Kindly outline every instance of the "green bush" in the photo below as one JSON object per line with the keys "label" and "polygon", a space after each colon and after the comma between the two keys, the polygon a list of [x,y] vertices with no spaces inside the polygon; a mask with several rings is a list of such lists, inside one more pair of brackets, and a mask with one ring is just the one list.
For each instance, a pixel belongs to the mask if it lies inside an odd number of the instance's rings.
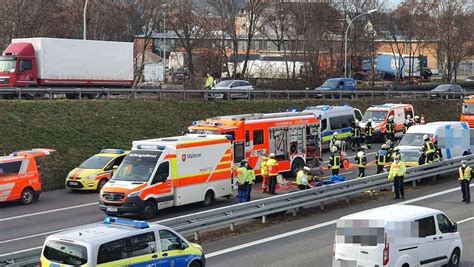
{"label": "green bush", "polygon": [[[56,153],[46,160],[43,179],[45,190],[56,189],[63,187],[65,177],[69,171],[102,148],[120,148],[129,149],[133,140],[164,137],[178,135],[190,125],[192,121],[220,115],[266,112],[274,112],[285,111],[288,107],[302,108],[309,105],[328,104],[344,104],[349,103],[363,111],[372,104],[387,102],[382,100],[362,99],[358,100],[301,100],[297,101],[277,100],[247,101],[217,101],[213,102],[193,101],[189,102],[175,101],[43,101],[0,101],[0,147],[5,155],[15,150],[43,147],[57,149]],[[414,103],[417,114],[423,113],[428,121],[441,120],[458,120],[461,102],[453,101],[436,101],[416,100],[408,102]]]}

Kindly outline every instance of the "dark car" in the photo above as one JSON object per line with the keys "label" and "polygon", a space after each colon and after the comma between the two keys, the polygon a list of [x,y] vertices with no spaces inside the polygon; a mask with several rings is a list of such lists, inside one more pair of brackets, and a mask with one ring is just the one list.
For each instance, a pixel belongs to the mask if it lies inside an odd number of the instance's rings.
{"label": "dark car", "polygon": [[450,98],[454,99],[457,98],[462,99],[466,93],[466,92],[460,85],[456,84],[441,84],[436,87],[430,91],[430,95],[428,96],[432,99],[437,98],[451,99]]}
{"label": "dark car", "polygon": [[[319,87],[315,88],[316,94],[316,98],[322,98],[326,96],[333,98],[339,98],[339,96],[353,98],[355,94],[353,94],[356,89],[357,83],[354,79],[350,78],[333,78],[327,80]],[[339,91],[345,91],[342,93]],[[331,92],[334,91],[334,93]]]}

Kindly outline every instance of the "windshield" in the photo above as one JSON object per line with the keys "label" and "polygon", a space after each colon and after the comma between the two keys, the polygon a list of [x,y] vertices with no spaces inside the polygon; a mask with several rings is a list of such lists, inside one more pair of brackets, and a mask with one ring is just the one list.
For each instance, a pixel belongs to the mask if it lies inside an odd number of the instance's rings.
{"label": "windshield", "polygon": [[58,241],[49,241],[45,246],[43,256],[47,259],[51,261],[66,265],[79,266],[87,263],[87,251],[86,247],[79,245],[66,242]]}
{"label": "windshield", "polygon": [[[421,147],[424,142],[423,137],[426,133],[406,133],[402,138],[399,145],[404,146],[416,146]],[[434,135],[431,134],[427,134],[430,138]]]}
{"label": "windshield", "polygon": [[218,83],[217,83],[215,87],[229,87],[233,82],[233,80],[225,80],[227,81],[222,81]]}
{"label": "windshield", "polygon": [[15,70],[15,66],[16,62],[15,60],[1,60],[0,58],[0,72],[10,72]]}
{"label": "windshield", "polygon": [[474,114],[474,103],[464,103],[463,107],[462,108],[462,113],[465,114]]}
{"label": "windshield", "polygon": [[366,122],[370,119],[372,119],[373,122],[378,123],[382,122],[386,119],[387,115],[387,111],[366,111],[363,117],[362,122]]}
{"label": "windshield", "polygon": [[330,79],[330,80],[325,81],[321,87],[327,87],[336,88],[339,84],[338,80],[334,80]]}
{"label": "windshield", "polygon": [[450,86],[451,85],[445,84],[444,85],[440,85],[433,89],[432,91],[438,91],[436,92],[444,91],[448,91]]}
{"label": "windshield", "polygon": [[132,151],[124,160],[117,171],[111,180],[128,181],[147,182],[151,176],[154,170],[160,156],[163,153],[159,151]]}
{"label": "windshield", "polygon": [[401,160],[404,162],[418,162],[419,158],[420,155],[418,151],[408,151],[410,152],[405,151],[404,152],[400,152]]}
{"label": "windshield", "polygon": [[112,160],[112,157],[98,156],[93,156],[82,163],[79,167],[79,168],[86,169],[100,169],[104,168],[106,164]]}

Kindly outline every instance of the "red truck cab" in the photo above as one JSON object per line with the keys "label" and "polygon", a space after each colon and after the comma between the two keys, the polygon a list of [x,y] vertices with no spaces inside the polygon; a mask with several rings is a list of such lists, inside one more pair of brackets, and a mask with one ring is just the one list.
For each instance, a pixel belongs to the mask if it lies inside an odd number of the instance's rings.
{"label": "red truck cab", "polygon": [[0,58],[0,87],[23,87],[36,86],[38,77],[36,59],[34,47],[31,43],[11,43],[5,50]]}

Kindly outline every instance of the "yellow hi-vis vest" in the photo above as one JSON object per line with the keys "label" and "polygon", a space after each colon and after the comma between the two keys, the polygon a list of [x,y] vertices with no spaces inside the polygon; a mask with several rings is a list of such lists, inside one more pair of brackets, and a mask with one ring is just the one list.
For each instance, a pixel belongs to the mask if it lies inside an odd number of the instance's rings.
{"label": "yellow hi-vis vest", "polygon": [[471,177],[471,173],[472,171],[471,167],[467,166],[466,167],[463,173],[462,167],[459,168],[459,176],[458,180],[460,181],[465,180],[470,181]]}
{"label": "yellow hi-vis vest", "polygon": [[[300,170],[299,172],[298,170],[297,177],[296,181],[297,185],[306,185],[307,182],[308,182],[309,178],[307,174],[302,170]],[[307,181],[306,182],[306,183],[303,183],[303,180]]]}
{"label": "yellow hi-vis vest", "polygon": [[355,158],[356,160],[357,167],[364,168],[366,167],[366,158],[364,157],[357,157]]}
{"label": "yellow hi-vis vest", "polygon": [[330,157],[329,162],[330,160],[330,169],[340,169],[341,165],[341,159],[339,155],[338,154],[334,154]]}
{"label": "yellow hi-vis vest", "polygon": [[436,152],[436,150],[435,146],[433,142],[430,141],[423,144],[423,150],[424,150],[426,154],[432,154]]}
{"label": "yellow hi-vis vest", "polygon": [[397,162],[399,163],[394,162],[391,164],[390,171],[388,177],[389,180],[393,180],[393,178],[397,177],[401,177],[405,176],[406,170],[406,164],[401,161]]}
{"label": "yellow hi-vis vest", "polygon": [[250,184],[254,184],[255,180],[255,173],[253,169],[251,169],[249,170],[248,168],[247,172],[246,181]]}
{"label": "yellow hi-vis vest", "polygon": [[278,167],[279,163],[275,159],[271,158],[267,161],[268,175],[271,176],[277,176],[279,174],[278,171]]}
{"label": "yellow hi-vis vest", "polygon": [[241,185],[245,184],[247,181],[247,176],[248,171],[246,167],[240,167],[238,168],[237,169],[237,183]]}
{"label": "yellow hi-vis vest", "polygon": [[263,159],[261,166],[261,175],[264,176],[268,175],[268,171],[267,162],[268,159],[264,158],[266,159]]}

